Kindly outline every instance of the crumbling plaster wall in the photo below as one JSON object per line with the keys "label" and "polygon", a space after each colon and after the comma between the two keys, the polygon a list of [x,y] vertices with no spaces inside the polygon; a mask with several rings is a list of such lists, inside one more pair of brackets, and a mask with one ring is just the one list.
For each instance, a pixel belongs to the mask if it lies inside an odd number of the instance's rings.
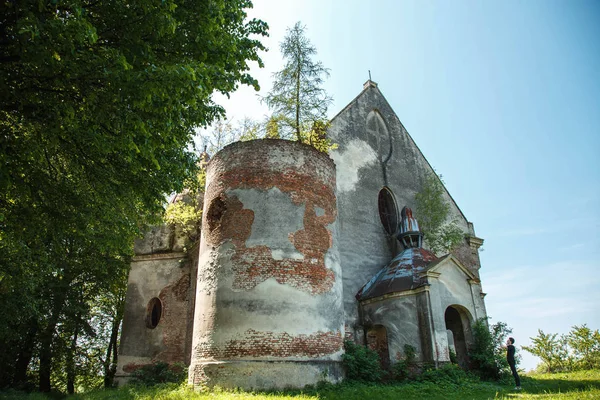
{"label": "crumbling plaster wall", "polygon": [[[330,153],[336,164],[337,174],[338,224],[340,241],[339,245],[344,285],[344,301],[347,335],[354,333],[354,339],[361,342],[358,309],[354,296],[363,285],[398,252],[399,243],[383,229],[378,212],[378,193],[386,185],[394,194],[399,214],[403,206],[415,207],[414,196],[422,187],[426,174],[434,172],[377,87],[372,82],[366,84],[366,89],[333,119],[328,133],[331,140],[339,146]],[[450,219],[456,219],[464,232],[469,232],[469,227],[465,218],[449,195],[445,192],[444,196],[451,207]],[[475,272],[479,269],[479,260],[465,242],[460,258],[470,257],[465,264]]]}
{"label": "crumbling plaster wall", "polygon": [[388,343],[388,350],[391,362],[393,363],[404,357],[404,345],[406,344],[414,346],[416,350],[417,361],[422,361],[422,356],[421,329],[417,306],[417,300],[414,294],[400,296],[387,296],[383,298],[364,302],[362,306],[363,319],[366,328],[370,326],[381,325],[386,328]]}
{"label": "crumbling plaster wall", "polygon": [[197,286],[193,349],[189,383],[226,387],[267,388],[313,384],[323,379],[335,382],[342,378],[341,362],[343,331],[342,288],[336,229],[335,166],[327,156],[306,145],[282,140],[258,140],[229,145],[213,157],[207,169],[207,179]]}
{"label": "crumbling plaster wall", "polygon": [[[130,373],[142,366],[157,361],[188,363],[191,344],[192,324],[197,256],[197,247],[188,254],[182,251],[185,241],[183,237],[177,235],[173,227],[161,226],[153,228],[147,232],[143,239],[136,241],[134,249],[137,254],[132,261],[128,281],[117,371],[117,379],[124,382]],[[147,326],[146,321],[149,302],[156,297],[160,299],[162,306],[162,316],[156,327],[152,329]]]}
{"label": "crumbling plaster wall", "polygon": [[435,271],[441,274],[437,278],[429,277],[431,302],[434,330],[436,356],[438,361],[450,362],[448,350],[448,336],[446,331],[445,312],[451,306],[457,309],[460,313],[467,343],[472,339],[471,327],[475,320],[486,316],[480,282],[470,278],[449,259]]}

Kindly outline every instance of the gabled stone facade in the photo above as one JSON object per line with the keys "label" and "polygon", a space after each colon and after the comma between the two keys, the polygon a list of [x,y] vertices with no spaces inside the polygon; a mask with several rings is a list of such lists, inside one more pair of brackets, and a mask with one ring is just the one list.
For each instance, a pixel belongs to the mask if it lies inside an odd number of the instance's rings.
{"label": "gabled stone facade", "polygon": [[328,156],[300,143],[266,139],[233,144],[216,154],[208,165],[201,241],[185,253],[176,233],[167,227],[157,228],[138,244],[130,276],[117,375],[123,380],[135,368],[153,361],[182,362],[190,366],[190,383],[249,388],[300,387],[323,380],[337,383],[344,375],[341,367],[342,341],[346,338],[378,350],[386,367],[403,357],[405,344],[417,349],[417,362],[438,364],[450,361],[450,350],[454,351],[460,364],[468,366],[467,350],[471,339],[471,324],[486,315],[480,281],[478,248],[482,242],[448,193],[443,194],[451,209],[451,216],[465,233],[465,240],[452,254],[436,256],[427,250],[413,217],[399,211],[403,206],[414,207],[414,198],[432,169],[373,81],[367,81],[362,92],[331,121],[328,137],[339,146]]}

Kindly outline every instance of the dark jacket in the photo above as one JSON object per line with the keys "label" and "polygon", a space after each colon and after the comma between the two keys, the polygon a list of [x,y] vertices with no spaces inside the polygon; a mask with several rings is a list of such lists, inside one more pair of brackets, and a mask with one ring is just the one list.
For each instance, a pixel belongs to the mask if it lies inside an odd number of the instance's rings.
{"label": "dark jacket", "polygon": [[507,348],[507,360],[509,364],[514,364],[515,362],[515,357],[514,359],[515,353],[515,349],[514,345],[508,345]]}

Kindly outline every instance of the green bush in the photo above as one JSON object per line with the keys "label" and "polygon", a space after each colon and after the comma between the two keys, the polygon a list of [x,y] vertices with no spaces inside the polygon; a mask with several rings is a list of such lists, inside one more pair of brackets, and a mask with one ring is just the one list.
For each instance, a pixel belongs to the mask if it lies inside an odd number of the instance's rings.
{"label": "green bush", "polygon": [[183,364],[179,363],[168,364],[168,363],[159,361],[152,364],[146,365],[138,369],[132,373],[130,383],[134,385],[138,385],[151,386],[166,383],[183,383],[187,378],[187,369]]}
{"label": "green bush", "polygon": [[457,356],[454,350],[449,350],[449,354],[450,362],[453,364],[458,364]]}
{"label": "green bush", "polygon": [[488,380],[498,380],[510,372],[506,358],[506,350],[502,347],[504,340],[512,331],[505,323],[499,322],[488,327],[487,321],[484,317],[475,322],[472,329],[473,335],[473,343],[470,348],[469,353],[471,364],[471,370],[477,374],[481,379]]}
{"label": "green bush", "polygon": [[416,351],[415,347],[408,344],[404,344],[404,351],[405,357],[401,360],[394,364],[392,368],[393,375],[396,380],[403,381],[411,378],[415,376],[417,367],[416,364]]}
{"label": "green bush", "polygon": [[538,365],[537,369],[541,371],[550,373],[598,369],[600,368],[600,331],[588,328],[586,324],[580,326],[574,325],[568,334],[560,336],[556,333],[545,334],[542,330],[538,330],[538,336],[529,338],[533,343],[529,346],[521,346],[524,350],[538,357],[542,360],[542,364]]}
{"label": "green bush", "polygon": [[369,382],[380,382],[385,372],[381,367],[379,355],[374,351],[364,346],[358,345],[351,341],[347,340],[344,343],[345,354],[342,357],[342,362],[346,371],[346,377],[348,380]]}
{"label": "green bush", "polygon": [[457,365],[453,364],[445,364],[438,368],[431,368],[424,370],[421,374],[417,376],[416,380],[421,382],[444,383],[449,383],[459,385],[469,382],[478,381],[477,377],[465,371]]}

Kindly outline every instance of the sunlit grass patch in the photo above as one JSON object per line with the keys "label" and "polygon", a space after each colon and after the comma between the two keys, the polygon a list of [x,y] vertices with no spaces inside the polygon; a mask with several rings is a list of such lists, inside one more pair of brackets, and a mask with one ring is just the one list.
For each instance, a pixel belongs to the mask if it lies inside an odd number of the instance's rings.
{"label": "sunlit grass patch", "polygon": [[[386,400],[419,400],[423,399],[440,400],[506,400],[510,399],[521,400],[540,400],[557,399],[561,400],[600,399],[600,371],[579,371],[559,374],[539,374],[522,377],[522,391],[516,391],[509,381],[502,383],[483,382],[472,378],[461,378],[453,381],[447,380],[385,384],[376,384],[345,382],[339,385],[324,384],[299,390],[292,390],[265,392],[253,392],[238,390],[215,389],[207,392],[196,392],[187,386],[171,384],[151,387],[135,386],[125,386],[118,389],[98,390],[66,397],[73,400],[181,400],[185,399],[198,400],[363,400],[367,399]],[[18,392],[0,392],[0,398],[10,400],[42,400],[46,397],[38,393],[28,395]]]}

